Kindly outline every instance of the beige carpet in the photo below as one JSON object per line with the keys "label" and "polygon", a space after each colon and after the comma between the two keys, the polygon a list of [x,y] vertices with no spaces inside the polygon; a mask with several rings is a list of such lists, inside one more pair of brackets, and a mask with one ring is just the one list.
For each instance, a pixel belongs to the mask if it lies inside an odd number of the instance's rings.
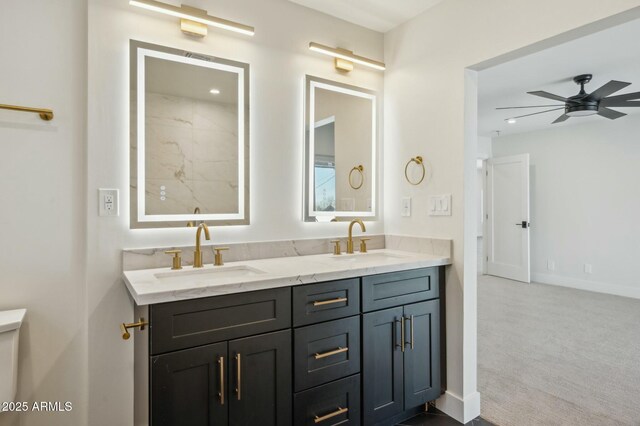
{"label": "beige carpet", "polygon": [[539,284],[527,284],[483,275],[478,282],[478,379],[482,402],[481,414],[483,418],[500,426],[571,426],[640,425],[640,300],[607,295]]}

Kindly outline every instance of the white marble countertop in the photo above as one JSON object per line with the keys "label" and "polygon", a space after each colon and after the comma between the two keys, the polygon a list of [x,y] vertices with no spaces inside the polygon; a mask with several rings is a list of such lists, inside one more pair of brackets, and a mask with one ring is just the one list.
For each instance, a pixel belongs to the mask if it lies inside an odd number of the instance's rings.
{"label": "white marble countertop", "polygon": [[362,254],[358,253],[350,255],[345,254],[338,256],[327,254],[287,257],[231,262],[215,267],[210,265],[197,269],[188,266],[181,270],[172,271],[170,267],[123,272],[124,280],[129,291],[137,305],[144,305],[251,291],[290,286],[420,268],[452,264],[448,257],[394,250],[381,249]]}

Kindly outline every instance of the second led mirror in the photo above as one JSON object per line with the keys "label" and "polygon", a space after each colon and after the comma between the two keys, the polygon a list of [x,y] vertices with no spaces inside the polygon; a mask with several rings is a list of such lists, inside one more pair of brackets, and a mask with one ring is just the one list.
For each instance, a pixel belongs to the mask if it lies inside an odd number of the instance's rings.
{"label": "second led mirror", "polygon": [[305,105],[305,198],[304,215],[306,221],[317,222],[337,221],[342,218],[363,217],[371,218],[376,216],[377,186],[377,111],[376,94],[372,91],[310,76],[306,76],[305,85],[306,100]]}

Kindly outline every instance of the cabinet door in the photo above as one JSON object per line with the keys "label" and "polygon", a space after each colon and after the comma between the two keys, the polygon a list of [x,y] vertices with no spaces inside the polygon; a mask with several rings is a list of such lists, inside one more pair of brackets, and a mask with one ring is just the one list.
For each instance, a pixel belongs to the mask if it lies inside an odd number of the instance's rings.
{"label": "cabinet door", "polygon": [[403,307],[398,307],[363,315],[363,344],[362,348],[363,360],[362,372],[363,380],[363,410],[364,424],[371,425],[403,411],[403,353],[401,349],[401,327],[403,311]]}
{"label": "cabinet door", "polygon": [[405,409],[412,408],[438,398],[440,394],[440,346],[439,333],[440,329],[439,300],[433,300],[404,306],[404,311],[406,335],[405,339],[406,343],[404,355],[404,387]]}
{"label": "cabinet door", "polygon": [[227,390],[227,370],[226,366],[227,342],[220,343],[151,357],[151,393],[150,397],[151,415],[151,425],[156,426],[172,426],[179,425],[202,426],[226,425],[228,414],[226,396],[222,400],[220,393]]}
{"label": "cabinet door", "polygon": [[292,385],[291,330],[285,330],[279,332],[265,334],[247,338],[234,340],[229,342],[230,370],[229,419],[230,426],[284,426],[291,425],[292,413]]}

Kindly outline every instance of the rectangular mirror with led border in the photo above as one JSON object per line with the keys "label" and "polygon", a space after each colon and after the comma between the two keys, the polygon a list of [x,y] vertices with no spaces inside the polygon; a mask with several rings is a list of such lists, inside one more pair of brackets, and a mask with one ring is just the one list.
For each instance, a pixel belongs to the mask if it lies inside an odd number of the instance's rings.
{"label": "rectangular mirror with led border", "polygon": [[305,79],[305,149],[304,220],[308,222],[325,222],[345,220],[355,217],[360,217],[376,221],[377,190],[378,186],[377,163],[377,140],[379,117],[377,97],[374,91],[307,75]]}
{"label": "rectangular mirror with led border", "polygon": [[249,224],[249,64],[167,47],[130,40],[130,176],[131,228],[158,228],[195,226],[203,222],[215,226]]}

